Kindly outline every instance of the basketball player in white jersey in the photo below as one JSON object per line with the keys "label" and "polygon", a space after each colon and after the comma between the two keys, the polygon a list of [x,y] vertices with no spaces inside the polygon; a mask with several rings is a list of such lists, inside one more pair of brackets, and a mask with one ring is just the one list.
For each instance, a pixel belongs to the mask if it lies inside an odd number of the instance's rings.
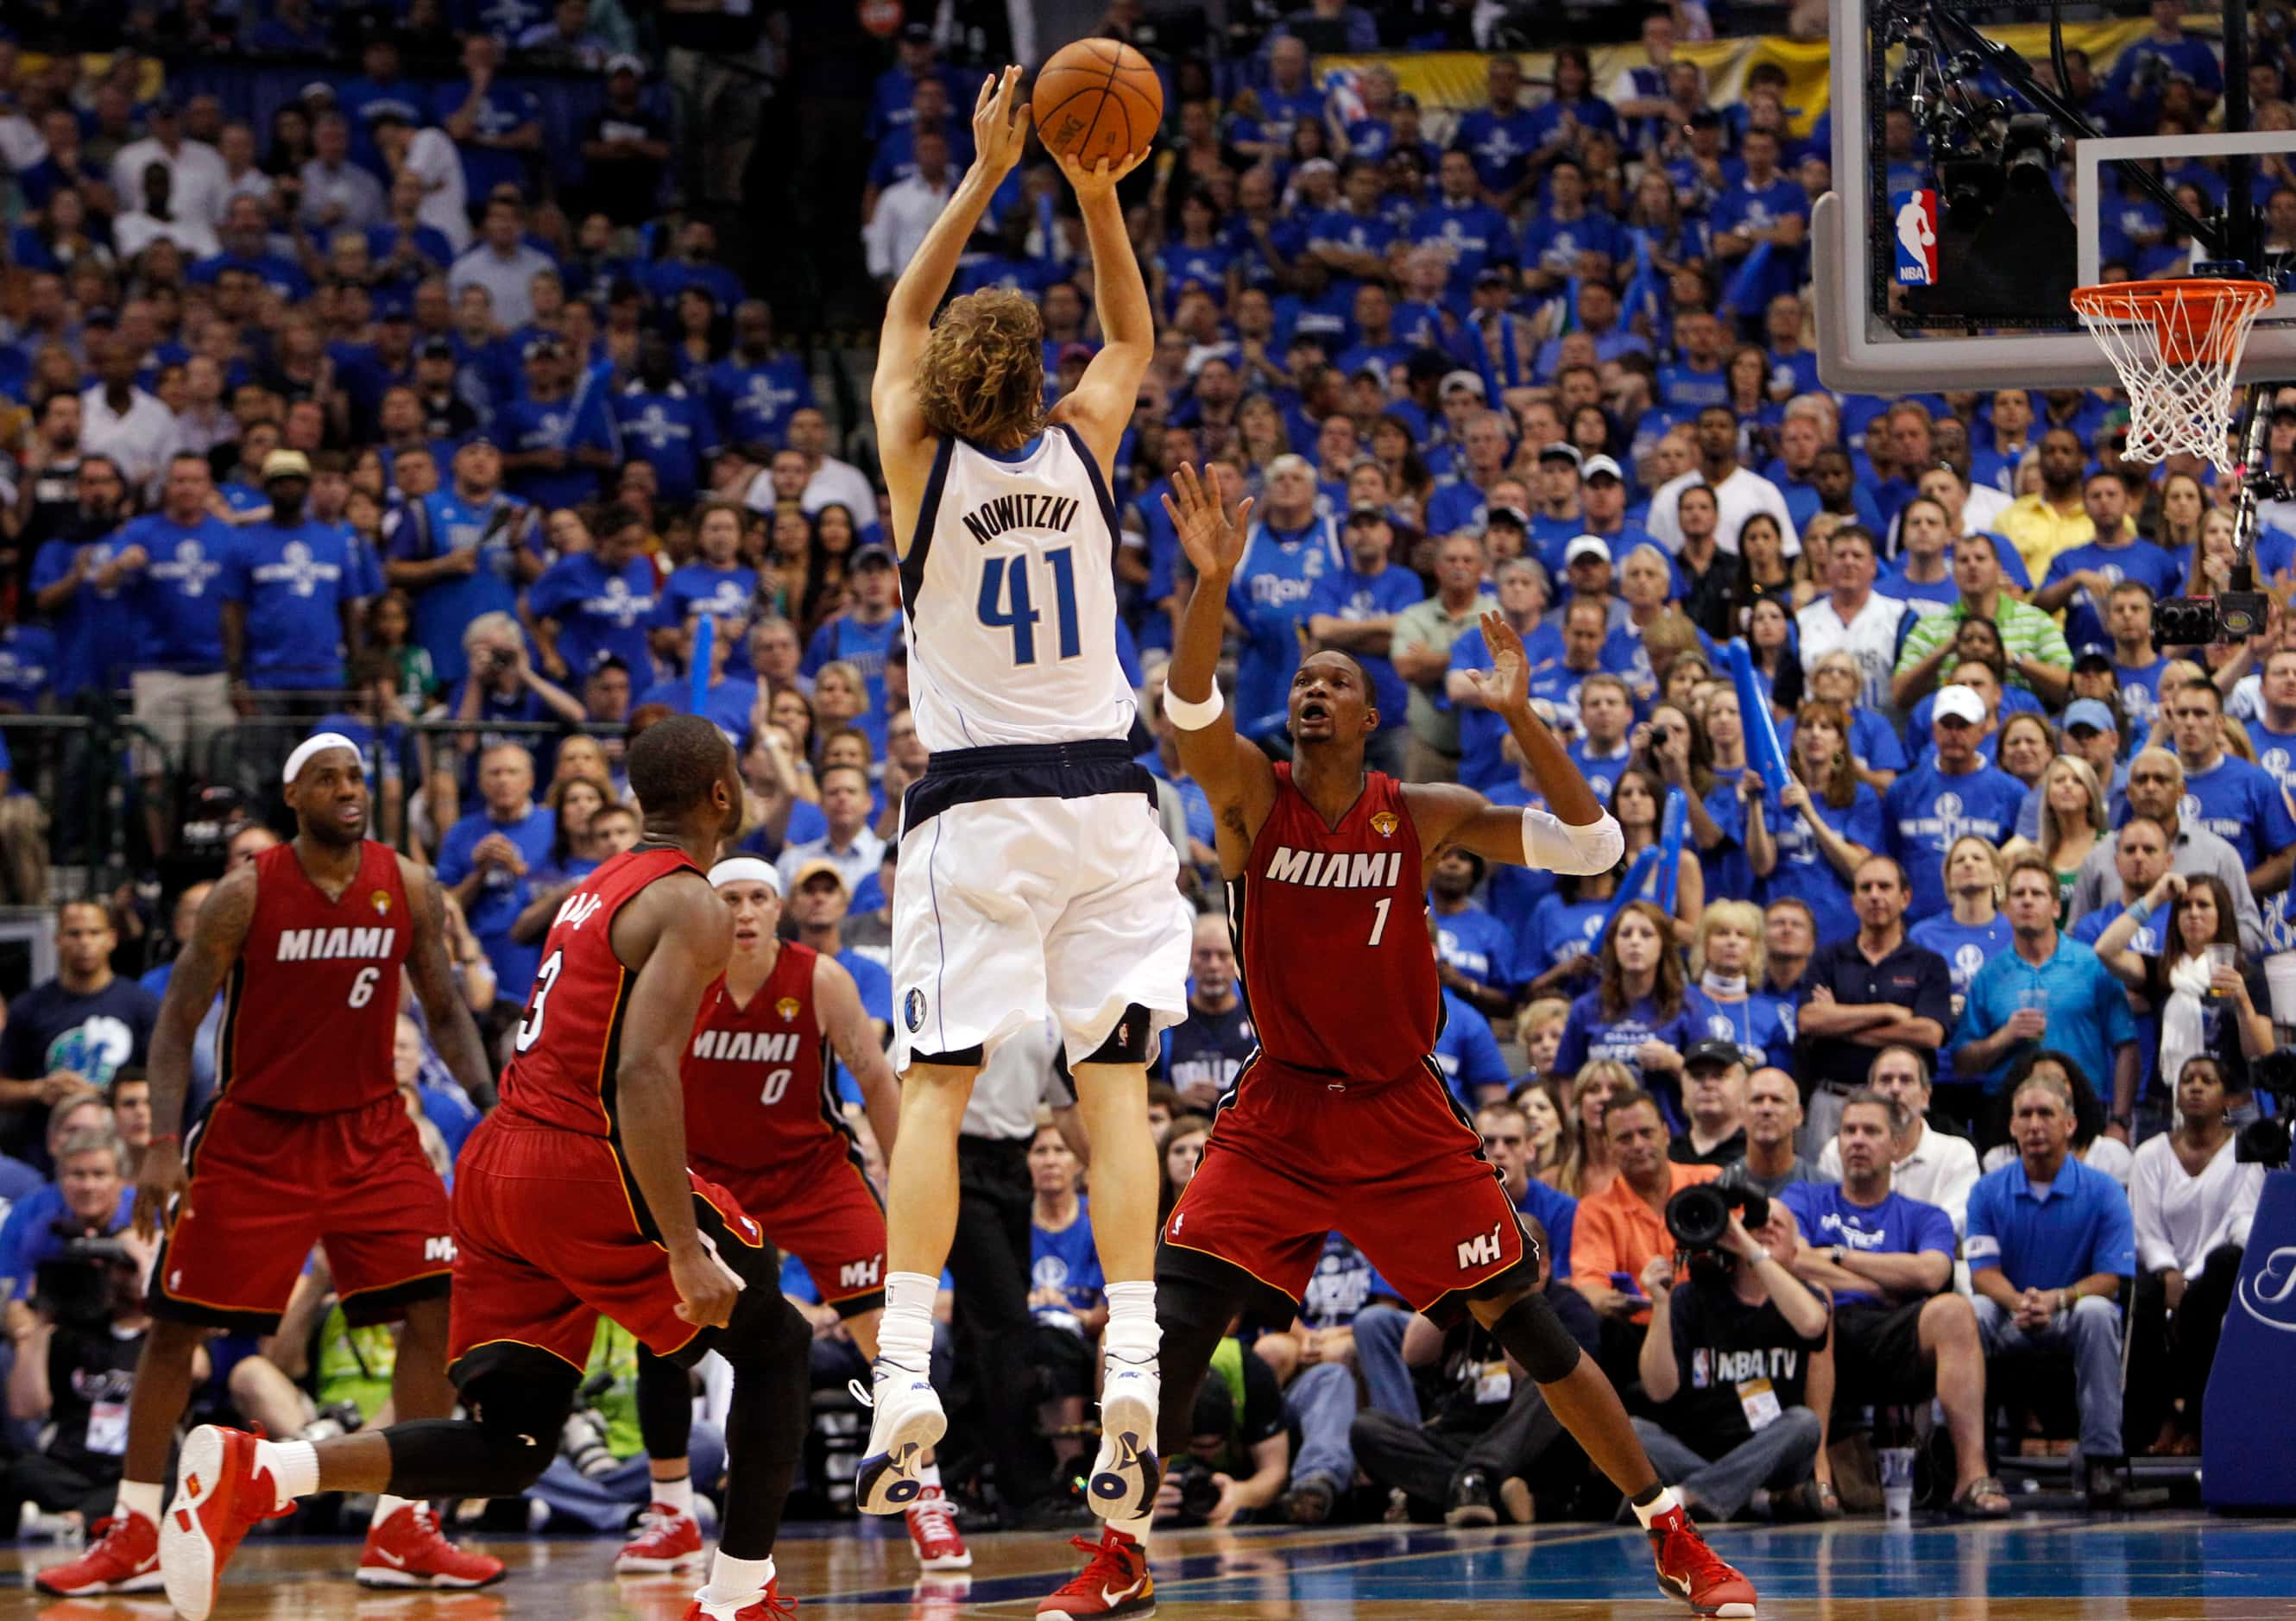
{"label": "basketball player in white jersey", "polygon": [[890,294],[872,397],[901,564],[913,714],[931,764],[905,798],[891,953],[896,1068],[904,1078],[898,1150],[890,1167],[886,1300],[873,1381],[874,1418],[856,1492],[865,1512],[893,1513],[919,1495],[922,1460],[946,1426],[928,1371],[935,1289],[953,1238],[959,1200],[957,1136],[974,1077],[990,1050],[1048,1013],[1058,1022],[1092,1147],[1092,1224],[1109,1294],[1101,1444],[1088,1500],[1101,1514],[1145,1514],[1157,1489],[1158,1337],[1152,1280],[1158,1182],[1145,1099],[1145,1059],[1160,1029],[1182,1019],[1192,931],[1149,780],[1127,741],[1136,702],[1116,658],[1111,466],[1154,348],[1151,307],[1114,188],[1146,152],[1091,172],[1063,158],[1086,225],[1104,345],[1048,422],[1043,407],[1042,328],[1034,303],[1018,292],[984,290],[932,315],[992,195],[1021,155],[1029,124],[1016,67],[983,84],[973,117],[978,157]]}

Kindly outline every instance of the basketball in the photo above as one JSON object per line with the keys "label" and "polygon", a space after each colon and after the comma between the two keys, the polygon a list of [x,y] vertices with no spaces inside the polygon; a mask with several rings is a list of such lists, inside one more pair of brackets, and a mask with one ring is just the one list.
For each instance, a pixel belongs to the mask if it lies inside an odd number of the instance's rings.
{"label": "basketball", "polygon": [[1106,159],[1113,168],[1150,145],[1160,121],[1163,104],[1161,82],[1150,62],[1135,48],[1115,40],[1095,38],[1077,41],[1058,51],[1038,71],[1030,103],[1038,135],[1046,149],[1056,155],[1073,155],[1088,168]]}

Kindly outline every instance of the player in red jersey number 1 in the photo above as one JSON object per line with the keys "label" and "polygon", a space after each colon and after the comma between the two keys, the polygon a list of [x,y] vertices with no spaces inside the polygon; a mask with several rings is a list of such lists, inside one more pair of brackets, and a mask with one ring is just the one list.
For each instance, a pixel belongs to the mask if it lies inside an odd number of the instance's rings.
{"label": "player in red jersey number 1", "polygon": [[[446,1374],[451,1251],[448,1200],[396,1092],[392,1056],[402,970],[411,978],[442,1058],[465,1088],[480,1088],[488,1071],[472,1019],[451,978],[443,896],[429,872],[365,837],[370,801],[359,750],[341,734],[319,733],[288,758],[283,790],[299,832],[217,883],[170,977],[151,1049],[154,1135],[142,1164],[133,1219],[141,1236],[166,1229],[149,1286],[153,1324],[143,1349],[129,1408],[119,1507],[81,1558],[38,1573],[41,1591],[72,1597],[160,1589],[161,1475],[190,1392],[194,1351],[214,1329],[272,1333],[316,1242],[324,1241],[346,1317],[355,1325],[405,1319],[391,1381],[394,1407],[401,1419],[444,1419],[455,1402]],[[458,1549],[441,1536],[426,1502],[382,1494],[357,1573],[367,1586],[470,1588],[500,1578],[501,1562]],[[226,1003],[216,1100],[185,1129],[193,1036],[222,988]]]}
{"label": "player in red jersey number 1", "polygon": [[[1552,733],[1529,711],[1525,649],[1501,614],[1482,617],[1495,669],[1476,678],[1484,705],[1506,723],[1552,810],[1502,808],[1453,783],[1403,783],[1365,766],[1365,742],[1380,724],[1364,669],[1344,652],[1319,651],[1302,659],[1289,692],[1292,762],[1279,765],[1236,735],[1215,684],[1228,585],[1243,548],[1250,503],[1229,514],[1183,464],[1166,503],[1198,579],[1181,626],[1165,699],[1185,768],[1210,800],[1242,976],[1260,1044],[1224,1101],[1194,1176],[1168,1218],[1154,1269],[1166,1390],[1162,1448],[1184,1450],[1197,1388],[1236,1314],[1288,1322],[1310,1280],[1331,1228],[1346,1233],[1413,1307],[1444,1327],[1472,1314],[1538,1385],[1550,1410],[1628,1500],[1649,1534],[1660,1589],[1708,1617],[1752,1618],[1754,1586],[1711,1551],[1651,1464],[1610,1381],[1564,1330],[1539,1288],[1538,1257],[1480,1142],[1432,1059],[1442,1009],[1425,916],[1427,872],[1447,848],[1488,861],[1586,873],[1612,867],[1623,839]],[[1039,1605],[1040,1621],[1115,1621],[1154,1613],[1145,1514],[1111,1522],[1084,1573]],[[1300,1164],[1316,1167],[1315,1183],[1298,1180]]]}

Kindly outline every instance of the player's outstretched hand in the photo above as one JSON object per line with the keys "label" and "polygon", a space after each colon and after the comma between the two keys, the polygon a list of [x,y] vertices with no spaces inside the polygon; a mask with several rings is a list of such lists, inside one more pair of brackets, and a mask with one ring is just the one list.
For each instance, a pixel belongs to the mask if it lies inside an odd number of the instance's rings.
{"label": "player's outstretched hand", "polygon": [[676,1312],[682,1319],[701,1328],[723,1327],[728,1322],[739,1293],[734,1279],[703,1248],[697,1247],[690,1250],[670,1256],[671,1279],[681,1300]]}
{"label": "player's outstretched hand", "polygon": [[1161,498],[1188,558],[1199,574],[1229,574],[1241,559],[1254,500],[1245,496],[1233,512],[1223,512],[1211,464],[1207,463],[1202,478],[1185,462],[1176,467],[1171,477],[1171,493]]}
{"label": "player's outstretched hand", "polygon": [[1059,154],[1056,160],[1081,202],[1113,194],[1117,184],[1146,160],[1152,149],[1152,145],[1114,163],[1104,158],[1088,168],[1072,153]]}
{"label": "player's outstretched hand", "polygon": [[1520,636],[1500,611],[1487,611],[1480,617],[1480,629],[1495,663],[1492,670],[1470,672],[1486,708],[1497,715],[1529,714],[1528,675],[1529,659]]}
{"label": "player's outstretched hand", "polygon": [[169,1203],[186,1188],[187,1179],[180,1143],[171,1138],[154,1141],[146,1147],[140,1166],[131,1218],[131,1228],[138,1238],[149,1241],[158,1234]]}
{"label": "player's outstretched hand", "polygon": [[1025,148],[1030,117],[1029,102],[1020,93],[1021,69],[1016,65],[985,78],[976,101],[972,126],[975,146],[974,166],[991,180],[1000,181],[1018,164]]}

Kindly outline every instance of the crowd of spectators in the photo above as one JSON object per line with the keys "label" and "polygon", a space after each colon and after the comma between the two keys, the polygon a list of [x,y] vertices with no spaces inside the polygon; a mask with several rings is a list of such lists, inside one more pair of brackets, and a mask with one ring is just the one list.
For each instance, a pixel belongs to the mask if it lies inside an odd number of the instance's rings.
{"label": "crowd of spectators", "polygon": [[[1825,389],[1808,344],[1808,210],[1829,157],[1758,51],[1741,92],[1711,99],[1677,40],[1699,37],[1702,7],[1652,13],[1607,86],[1567,45],[1544,86],[1490,57],[1483,103],[1451,117],[1373,64],[1341,82],[1313,53],[1353,46],[1355,8],[1318,4],[1275,27],[1249,63],[1168,59],[1170,116],[1160,159],[1128,184],[1135,240],[1159,307],[1158,354],[1119,463],[1116,635],[1144,700],[1136,742],[1201,918],[1155,1102],[1168,1206],[1254,1044],[1224,916],[1209,805],[1182,769],[1159,702],[1174,626],[1193,585],[1160,498],[1182,461],[1257,499],[1229,606],[1238,725],[1274,753],[1303,649],[1360,660],[1378,704],[1372,763],[1536,803],[1536,781],[1476,692],[1495,610],[1523,636],[1538,707],[1627,835],[1619,869],[1583,879],[1441,857],[1428,874],[1446,1013],[1437,1059],[1542,1252],[1546,1287],[1633,1403],[1646,1444],[1704,1512],[1824,1518],[1864,1501],[1854,1445],[1901,1409],[1926,1433],[1934,1399],[1943,1505],[1993,1516],[2010,1505],[1993,1471],[2002,1449],[2046,1443],[1994,1422],[1988,1394],[2017,1359],[2056,1357],[2072,1374],[2082,1486],[2111,1500],[2127,1454],[2197,1445],[2202,1396],[2259,1175],[2233,1162],[2252,1061],[2276,1043],[2265,958],[2296,944],[2296,631],[2277,604],[2267,634],[2239,646],[2161,648],[2152,604],[2223,583],[2234,503],[2211,468],[2130,463],[2114,395],[1940,389],[1899,399]],[[616,6],[489,5],[442,53],[422,29],[362,45],[359,76],[319,78],[259,130],[217,98],[147,94],[134,55],[32,70],[0,44],[0,145],[20,203],[1,383],[13,454],[1,513],[0,701],[9,711],[96,713],[113,694],[133,720],[138,865],[170,872],[209,816],[225,859],[251,859],[273,767],[315,723],[367,750],[380,835],[437,864],[459,983],[498,1043],[531,982],[557,898],[637,836],[620,764],[628,735],[697,706],[726,731],[750,796],[745,848],[778,864],[790,930],[846,963],[881,1027],[901,795],[927,764],[907,708],[900,580],[861,423],[834,421],[703,214],[676,201],[678,135]],[[200,891],[75,898],[55,909],[59,972],[9,1008],[0,1041],[0,1250],[13,1348],[0,1519],[28,1503],[94,1517],[107,1495],[112,1397],[78,1403],[141,1322],[118,1236],[138,1144],[149,1139],[138,1068]],[[1216,1523],[1257,1515],[1608,1513],[1593,1478],[1521,1370],[1472,1329],[1446,1337],[1334,1233],[1298,1319],[1224,1347],[1164,1510]],[[1040,1432],[983,1449],[1058,1483],[1084,1452],[1097,1304],[1088,1170],[1063,1131],[1028,1144],[1034,1267],[1025,1353]],[[967,161],[977,72],[944,61],[931,27],[911,24],[874,87],[864,248],[872,274],[897,276]],[[1015,287],[1035,298],[1049,404],[1097,340],[1078,225],[1047,164],[1023,165],[971,247],[960,291]],[[388,1351],[330,1316],[323,1270],[294,1330],[259,1346],[217,1342],[208,1404],[261,1416],[275,1434],[372,1416]],[[2182,34],[2173,6],[2099,78],[2072,53],[2069,90],[2119,130],[2185,127],[2214,102],[2222,75],[2209,43]],[[605,107],[579,143],[583,184],[543,193],[538,110],[496,79],[512,53],[603,78]],[[418,1015],[402,1031],[401,1076],[442,1174],[491,1098],[465,1096],[430,1052]],[[70,838],[25,781],[0,798],[0,886],[49,905],[51,841]],[[1685,1263],[1663,1211],[1684,1187],[1768,1200],[1716,1254]],[[2107,257],[2116,274],[2173,269],[2187,248],[2122,199]],[[598,1481],[636,1449],[620,1396],[568,1442],[568,1468]],[[325,47],[300,0],[279,0],[231,49]],[[62,1306],[54,1266],[76,1234],[99,1257],[102,1298]],[[2296,567],[2296,513],[2267,504],[2256,538],[2270,577]],[[2259,124],[2291,116],[2283,48],[2259,48]],[[2296,176],[2278,157],[2258,162],[2259,195],[2296,228]],[[1790,767],[1782,792],[1750,769],[1750,734],[1774,725]],[[455,63],[436,94],[398,91],[402,56]],[[617,1511],[570,1484],[548,1510],[603,1528]],[[819,1313],[824,1383],[850,1371],[833,1313]],[[2276,466],[2296,465],[2296,393],[2269,429]],[[1725,674],[1724,644],[1751,655],[1754,714]],[[212,1086],[216,1020],[193,1054],[195,1085]],[[1926,160],[1893,111],[1903,169]],[[611,1391],[631,1347],[602,1340]]]}

